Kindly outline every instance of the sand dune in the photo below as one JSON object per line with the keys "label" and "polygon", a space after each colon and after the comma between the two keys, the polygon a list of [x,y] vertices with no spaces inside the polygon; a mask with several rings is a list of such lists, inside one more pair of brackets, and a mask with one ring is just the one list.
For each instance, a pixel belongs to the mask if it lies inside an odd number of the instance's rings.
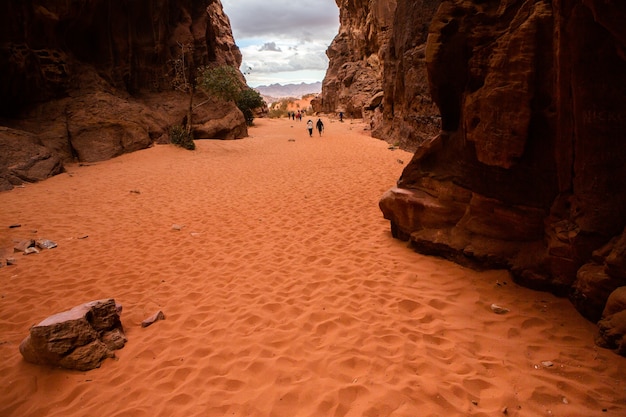
{"label": "sand dune", "polygon": [[[71,166],[66,174],[0,194],[0,245],[10,247],[12,239],[36,237],[55,240],[59,247],[30,256],[15,255],[18,265],[0,268],[0,417],[53,416],[299,416],[626,416],[626,359],[594,346],[595,326],[580,317],[567,300],[516,286],[505,271],[476,272],[439,259],[418,255],[393,238],[377,206],[381,194],[394,184],[411,155],[369,137],[362,123],[326,120],[326,133],[309,139],[304,122],[260,119],[244,141],[199,141],[195,152],[164,145],[88,166]],[[99,369],[87,372],[52,369],[23,362],[17,347],[32,325],[50,315],[90,300],[111,297],[123,305],[122,321],[129,341],[114,360],[106,360]],[[139,323],[160,309],[167,318],[143,329]],[[495,314],[490,307],[493,302],[511,310],[506,314]]]}

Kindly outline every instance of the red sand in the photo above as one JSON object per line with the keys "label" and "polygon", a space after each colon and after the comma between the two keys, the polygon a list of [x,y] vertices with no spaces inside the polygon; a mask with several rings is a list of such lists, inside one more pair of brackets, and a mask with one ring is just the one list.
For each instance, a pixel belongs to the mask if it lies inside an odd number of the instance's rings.
{"label": "red sand", "polygon": [[[340,123],[327,118],[325,136],[309,138],[303,122],[259,119],[249,138],[237,141],[199,141],[193,153],[166,144],[89,166],[71,166],[66,174],[0,194],[0,247],[11,247],[12,239],[36,237],[55,240],[59,247],[34,255],[15,254],[19,265],[0,268],[0,417],[55,416],[371,416],[626,416],[626,359],[594,345],[595,326],[580,317],[567,300],[515,286],[505,271],[476,272],[445,261],[413,253],[404,243],[393,239],[377,205],[382,193],[393,185],[411,156],[367,135],[362,123]],[[114,360],[106,360],[98,370],[79,372],[36,366],[23,361],[17,348],[30,326],[55,313],[91,300],[110,297],[123,305],[122,321],[129,341]],[[161,309],[167,319],[141,329],[141,321]],[[509,314],[497,315],[489,309],[492,302],[510,309]]]}

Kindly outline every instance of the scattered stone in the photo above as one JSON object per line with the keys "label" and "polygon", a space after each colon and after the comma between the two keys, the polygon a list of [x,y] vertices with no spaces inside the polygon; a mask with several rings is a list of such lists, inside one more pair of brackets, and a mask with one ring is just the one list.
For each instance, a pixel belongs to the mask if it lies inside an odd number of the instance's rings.
{"label": "scattered stone", "polygon": [[17,261],[16,258],[6,258],[6,262],[7,266],[9,266],[16,265]]}
{"label": "scattered stone", "polygon": [[133,194],[140,194],[142,193],[138,190],[131,190],[130,193]]}
{"label": "scattered stone", "polygon": [[24,250],[23,255],[38,254],[41,252],[35,247],[29,247]]}
{"label": "scattered stone", "polygon": [[46,239],[40,239],[36,241],[36,246],[42,249],[52,249],[57,247],[57,244],[54,242],[50,240]]}
{"label": "scattered stone", "polygon": [[75,307],[69,310],[49,317],[31,328],[29,334],[21,343],[19,349],[25,360],[32,363],[85,371],[99,367],[103,359],[115,357],[113,350],[122,348],[126,342],[115,299],[103,299],[86,303]]}
{"label": "scattered stone", "polygon": [[493,312],[497,314],[505,314],[509,312],[510,312],[510,310],[504,307],[499,306],[495,304],[491,304],[491,306],[490,307]]}
{"label": "scattered stone", "polygon": [[28,248],[36,246],[35,245],[35,241],[31,239],[28,239],[24,240],[16,241],[14,247],[14,251],[19,252],[25,252]]}
{"label": "scattered stone", "polygon": [[172,230],[180,231],[184,227],[183,225],[173,224],[171,228],[172,228]]}
{"label": "scattered stone", "polygon": [[549,361],[543,361],[541,362],[542,366],[547,367],[552,367],[554,365],[553,362]]}
{"label": "scattered stone", "polygon": [[9,225],[9,228],[17,228],[21,227],[21,224],[17,223],[15,224],[13,224]]}
{"label": "scattered stone", "polygon": [[89,237],[88,235],[82,235],[77,238],[79,239],[85,239]]}
{"label": "scattered stone", "polygon": [[404,161],[400,159],[397,159],[397,162],[400,164],[404,164]]}
{"label": "scattered stone", "polygon": [[161,320],[165,320],[165,316],[163,312],[159,311],[150,317],[142,321],[141,326],[143,328],[147,327],[151,325],[155,322]]}
{"label": "scattered stone", "polygon": [[192,232],[189,234],[193,237],[197,237],[201,235],[201,233],[196,232]]}

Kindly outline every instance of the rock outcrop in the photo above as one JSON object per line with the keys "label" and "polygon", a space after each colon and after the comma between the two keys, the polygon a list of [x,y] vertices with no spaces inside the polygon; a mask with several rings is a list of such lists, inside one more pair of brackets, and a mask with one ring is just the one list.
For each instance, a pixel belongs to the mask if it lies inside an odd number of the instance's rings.
{"label": "rock outcrop", "polygon": [[342,112],[348,117],[363,118],[380,106],[383,92],[382,82],[383,76],[383,52],[389,41],[393,26],[393,17],[396,6],[396,0],[336,0],[340,13],[340,25],[339,32],[327,50],[329,61],[329,67],[324,79],[320,98],[312,103],[314,111],[320,111],[329,113]]}
{"label": "rock outcrop", "polygon": [[[0,37],[0,123],[0,148],[20,150],[0,154],[0,190],[8,189],[22,181],[36,181],[63,171],[63,163],[71,160],[99,161],[150,146],[155,142],[168,143],[169,126],[181,124],[189,109],[189,94],[178,91],[189,85],[189,70],[204,65],[230,65],[239,68],[241,55],[233,39],[229,21],[218,0],[151,1],[147,0],[119,3],[102,0],[83,0],[71,2],[44,0],[23,1],[9,0],[0,5],[0,24],[4,28]],[[192,119],[206,138],[206,124],[215,119],[220,119],[219,139],[247,136],[246,121],[234,105],[210,101],[196,109]]]}
{"label": "rock outcrop", "polygon": [[372,136],[385,140],[413,153],[418,146],[439,132],[441,120],[439,110],[433,101],[430,94],[426,65],[425,53],[429,27],[435,12],[442,0],[420,0],[411,2],[403,1],[397,2],[390,39],[384,49],[383,60],[383,93],[381,105],[376,111],[372,124]]}
{"label": "rock outcrop", "polygon": [[29,334],[20,345],[20,351],[26,361],[36,364],[86,371],[99,367],[103,359],[115,357],[114,351],[123,348],[126,341],[119,315],[122,306],[117,306],[113,299],[104,299],[83,304],[61,313],[49,317],[31,328]]}
{"label": "rock outcrop", "polygon": [[394,188],[381,199],[380,205],[385,217],[390,220],[394,236],[409,240],[418,251],[441,255],[467,264],[510,268],[518,282],[528,286],[570,295],[576,306],[587,317],[598,321],[611,291],[626,284],[626,170],[626,100],[626,27],[620,23],[626,19],[626,3],[601,0],[505,1],[497,2],[453,0],[442,2],[433,19],[425,51],[431,94],[441,113],[441,132],[421,145]]}
{"label": "rock outcrop", "polygon": [[312,102],[314,110],[329,113],[344,112],[345,116],[366,119],[372,128],[372,135],[411,151],[439,131],[440,123],[439,111],[430,97],[425,60],[425,46],[430,22],[441,0],[397,1],[359,1],[337,0],[340,11],[340,31],[328,49],[329,67],[324,79],[321,96]]}

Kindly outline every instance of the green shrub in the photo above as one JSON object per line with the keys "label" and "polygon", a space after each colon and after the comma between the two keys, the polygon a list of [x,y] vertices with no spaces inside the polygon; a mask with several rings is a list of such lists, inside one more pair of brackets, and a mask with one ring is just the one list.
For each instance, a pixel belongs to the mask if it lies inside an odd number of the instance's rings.
{"label": "green shrub", "polygon": [[247,124],[251,125],[254,118],[253,109],[264,106],[264,101],[261,95],[256,91],[247,86],[239,76],[237,70],[233,67],[226,65],[217,67],[201,67],[197,81],[200,88],[207,94],[221,99],[225,101],[230,101],[234,102],[244,115]]}
{"label": "green shrub", "polygon": [[193,134],[187,131],[183,126],[179,125],[173,125],[170,130],[170,139],[171,143],[188,150],[195,150],[195,144],[193,140]]}
{"label": "green shrub", "polygon": [[252,125],[254,117],[253,109],[261,107],[265,104],[262,96],[255,90],[247,87],[241,90],[236,100],[236,105],[243,113],[245,118],[248,125]]}

